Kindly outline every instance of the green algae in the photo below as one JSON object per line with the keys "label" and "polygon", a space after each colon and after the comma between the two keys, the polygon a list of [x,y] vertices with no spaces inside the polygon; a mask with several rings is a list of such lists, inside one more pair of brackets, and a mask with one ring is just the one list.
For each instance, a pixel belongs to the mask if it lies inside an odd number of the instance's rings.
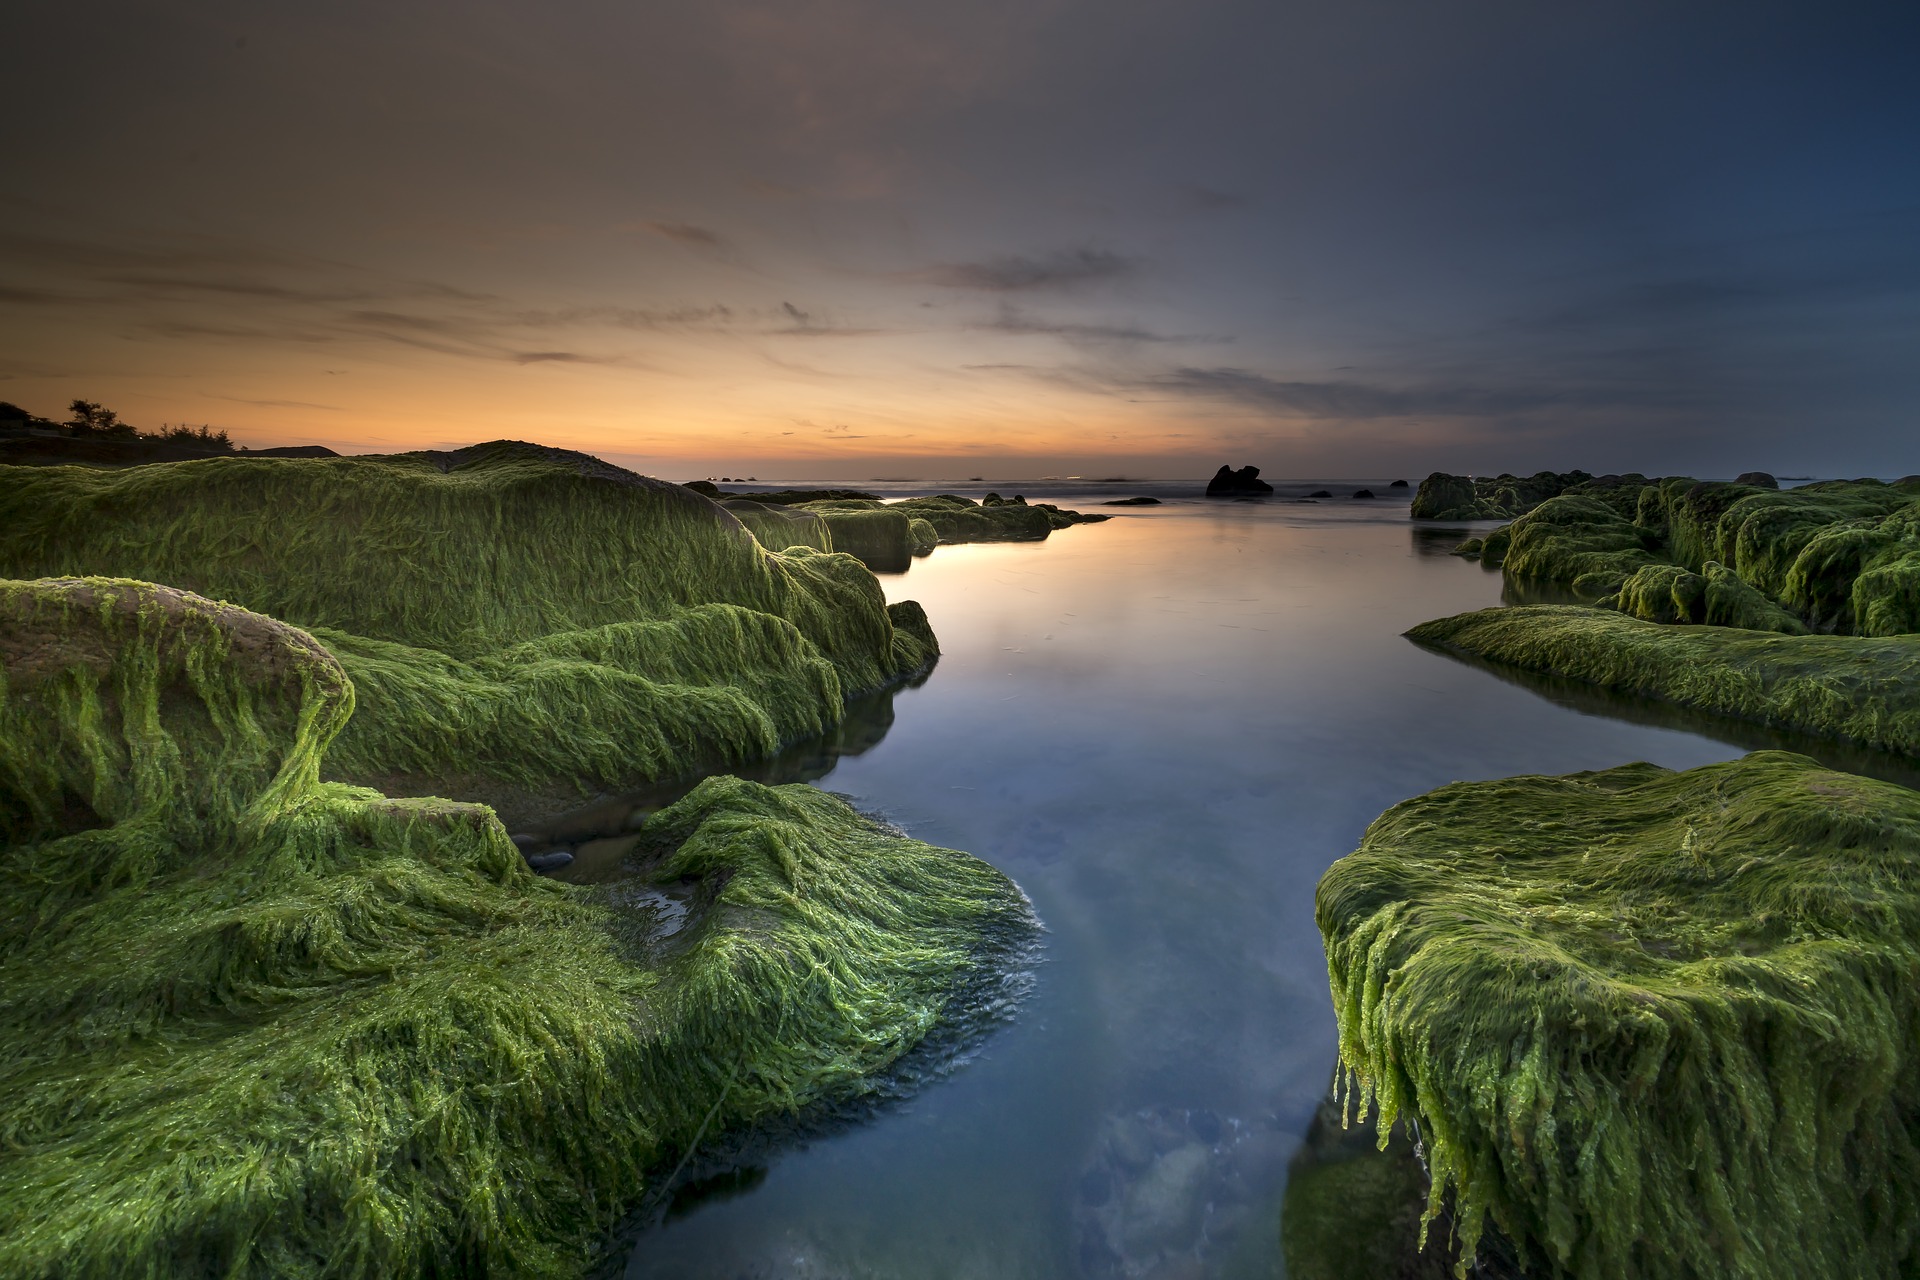
{"label": "green algae", "polygon": [[1601,599],[1599,606],[1615,608],[1631,617],[1659,623],[1716,626],[1803,635],[1809,630],[1799,619],[1723,565],[1709,562],[1703,575],[1669,564],[1644,565],[1624,581],[1615,597]]}
{"label": "green algae", "polygon": [[[69,468],[9,469],[0,488],[0,574],[23,578],[101,574],[164,582],[290,621],[320,634],[372,697],[342,742],[333,776],[356,782],[465,772],[524,783],[541,770],[572,786],[662,779],[744,760],[833,722],[846,700],[923,671],[938,650],[918,606],[888,606],[874,576],[854,558],[800,545],[769,553],[735,515],[687,488],[646,479],[582,455],[508,442],[446,453],[327,459],[214,459],[109,472]],[[751,514],[769,527],[824,531],[816,515]]]}
{"label": "green algae", "polygon": [[[1772,619],[1770,629],[1781,629],[1781,614],[1814,631],[1882,637],[1920,632],[1920,485],[1871,481],[1822,482],[1793,489],[1671,478],[1637,487],[1583,485],[1549,501],[1462,551],[1504,571],[1511,582],[1559,584],[1586,601],[1615,596],[1632,576],[1650,565],[1670,565],[1707,578],[1719,564],[1760,597],[1729,604],[1722,614]],[[1633,606],[1647,605],[1649,618],[1676,611],[1636,589]],[[1653,578],[1641,584],[1659,594]]]}
{"label": "green algae", "polygon": [[1341,1034],[1341,1058],[1385,1127],[1406,1116],[1418,1120],[1432,1176],[1429,1216],[1450,1196],[1459,1217],[1462,1276],[1489,1222],[1522,1246],[1528,1275],[1641,1278],[1908,1275],[1920,1270],[1920,1053],[1920,793],[1819,767],[1803,757],[1767,752],[1679,774],[1639,764],[1596,773],[1455,784],[1394,807],[1322,878],[1316,901]]}
{"label": "green algae", "polygon": [[638,874],[689,904],[686,927],[663,938],[643,899],[533,878],[489,809],[441,800],[403,801],[319,779],[323,755],[355,714],[355,691],[340,663],[308,634],[262,616],[153,583],[71,578],[0,586],[0,1274],[17,1277],[575,1275],[589,1263],[609,1227],[699,1138],[884,1089],[886,1072],[933,1031],[1000,1017],[1005,974],[1024,957],[1035,926],[1020,892],[983,862],[907,839],[816,790],[712,778],[647,823]]}
{"label": "green algae", "polygon": [[1510,581],[1560,585],[1591,601],[1618,593],[1625,581],[1640,569],[1660,562],[1658,537],[1620,515],[1614,507],[1588,494],[1567,494],[1548,499],[1517,519],[1483,538],[1481,553],[1483,563],[1501,568]]}
{"label": "green algae", "polygon": [[810,502],[799,508],[823,520],[832,530],[835,549],[855,555],[874,572],[903,572],[908,568],[913,554],[913,537],[910,514],[876,501],[840,499]]}
{"label": "green algae", "polygon": [[925,520],[932,526],[943,545],[984,541],[1029,541],[1046,539],[1056,526],[1041,506],[1010,502],[986,506],[959,495],[935,495],[928,497],[906,499],[890,505],[912,517]]}
{"label": "green algae", "polygon": [[1619,693],[1673,703],[1689,709],[1920,757],[1920,636],[1873,638],[1780,634],[1731,628],[1663,626],[1588,607],[1540,605],[1483,610],[1420,624],[1406,634],[1417,643],[1522,670],[1586,682]]}
{"label": "green algae", "polygon": [[[1563,493],[1596,483],[1595,476],[1577,470],[1566,473],[1540,472],[1525,478],[1506,473],[1493,477],[1471,477],[1434,472],[1421,482],[1412,500],[1410,516],[1415,519],[1454,520],[1514,518]],[[1601,477],[1597,483],[1603,488],[1625,481],[1642,481],[1644,477]]]}
{"label": "green algae", "polygon": [[726,498],[719,503],[750,530],[758,542],[769,551],[785,551],[797,546],[825,552],[836,550],[828,523],[817,514],[743,498]]}

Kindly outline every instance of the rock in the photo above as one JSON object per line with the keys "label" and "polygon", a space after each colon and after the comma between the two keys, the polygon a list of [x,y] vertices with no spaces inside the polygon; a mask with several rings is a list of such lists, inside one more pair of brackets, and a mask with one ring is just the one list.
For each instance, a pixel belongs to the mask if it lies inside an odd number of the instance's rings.
{"label": "rock", "polygon": [[574,860],[574,853],[564,849],[555,849],[535,855],[526,855],[525,860],[529,868],[537,872],[544,872],[561,868],[570,865]]}
{"label": "rock", "polygon": [[524,854],[545,842],[545,837],[530,833],[521,833],[510,835],[510,841]]}
{"label": "rock", "polygon": [[1362,489],[1355,491],[1352,496],[1355,499],[1373,499],[1376,495],[1369,489]]}
{"label": "rock", "polygon": [[1734,483],[1770,489],[1778,489],[1779,485],[1777,480],[1772,474],[1758,471],[1739,474]]}
{"label": "rock", "polygon": [[710,498],[717,498],[721,496],[718,487],[710,481],[702,480],[696,480],[685,483],[682,487],[692,490]]}
{"label": "rock", "polygon": [[1397,479],[1389,484],[1388,488],[1399,489],[1404,489],[1409,487],[1409,482],[1403,479]]}
{"label": "rock", "polygon": [[1311,499],[1331,498],[1333,495],[1330,490],[1320,489],[1313,492],[1306,496]]}
{"label": "rock", "polygon": [[1268,494],[1274,492],[1271,485],[1258,479],[1259,469],[1254,466],[1246,466],[1237,471],[1224,463],[1210,481],[1206,490],[1206,496],[1234,496]]}
{"label": "rock", "polygon": [[1199,1230],[1210,1167],[1209,1148],[1198,1142],[1191,1142],[1162,1155],[1127,1193],[1126,1215],[1120,1232],[1128,1254],[1135,1256],[1190,1248]]}
{"label": "rock", "polygon": [[1136,496],[1132,497],[1105,501],[1100,505],[1113,506],[1142,506],[1161,505],[1161,500],[1157,498],[1148,496]]}

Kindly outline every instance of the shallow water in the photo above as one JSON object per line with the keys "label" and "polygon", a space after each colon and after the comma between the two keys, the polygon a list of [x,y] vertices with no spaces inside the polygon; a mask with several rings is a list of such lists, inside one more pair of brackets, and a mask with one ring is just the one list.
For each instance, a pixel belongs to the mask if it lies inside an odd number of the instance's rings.
{"label": "shallow water", "polygon": [[1640,759],[1680,768],[1733,757],[1766,739],[1680,719],[1638,723],[1602,701],[1555,696],[1415,647],[1400,634],[1418,621],[1500,603],[1500,577],[1445,554],[1464,531],[1413,528],[1397,499],[1316,504],[1171,502],[1058,533],[1046,543],[946,547],[885,583],[888,597],[925,605],[946,653],[928,681],[893,698],[891,729],[815,762],[819,782],[929,841],[971,851],[1001,867],[1027,890],[1050,931],[1037,985],[1022,1016],[958,1073],[867,1122],[728,1177],[723,1190],[634,1240],[627,1277],[1281,1277],[1284,1182],[1329,1084],[1336,1039],[1312,901],[1315,881],[1392,803],[1453,780],[1601,768]]}

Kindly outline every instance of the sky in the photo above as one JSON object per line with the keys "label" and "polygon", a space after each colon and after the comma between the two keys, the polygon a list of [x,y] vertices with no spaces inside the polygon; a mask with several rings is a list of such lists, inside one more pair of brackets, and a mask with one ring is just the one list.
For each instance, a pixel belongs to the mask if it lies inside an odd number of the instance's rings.
{"label": "sky", "polygon": [[706,0],[252,4],[14,0],[0,24],[8,59],[0,116],[0,398],[57,419],[75,396],[103,402],[139,426],[210,423],[248,444],[322,443],[352,453],[518,438],[584,449],[656,475],[850,479],[1062,474],[1200,477],[1225,462],[1294,477],[1562,470],[1896,476],[1920,470],[1920,13],[1913,3],[1165,0]]}

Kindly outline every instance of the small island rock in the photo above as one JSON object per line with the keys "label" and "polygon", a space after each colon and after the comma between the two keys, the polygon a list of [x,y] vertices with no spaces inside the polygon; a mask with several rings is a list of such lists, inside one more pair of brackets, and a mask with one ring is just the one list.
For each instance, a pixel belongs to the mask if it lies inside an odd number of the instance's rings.
{"label": "small island rock", "polygon": [[1269,494],[1274,491],[1271,485],[1258,479],[1259,469],[1253,465],[1236,470],[1224,463],[1207,485],[1206,496],[1232,496]]}

